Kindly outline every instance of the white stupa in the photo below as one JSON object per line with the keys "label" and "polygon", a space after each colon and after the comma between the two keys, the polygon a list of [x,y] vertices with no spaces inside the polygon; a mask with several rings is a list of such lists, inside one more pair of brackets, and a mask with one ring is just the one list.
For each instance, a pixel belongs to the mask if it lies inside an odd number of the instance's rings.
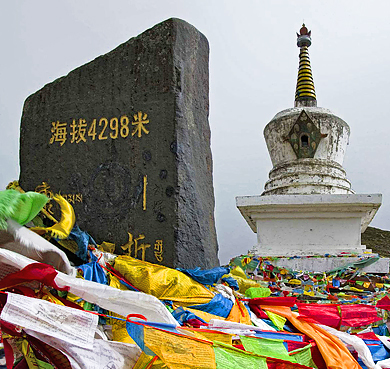
{"label": "white stupa", "polygon": [[[327,109],[318,107],[313,80],[308,50],[311,43],[311,32],[303,25],[298,36],[297,44],[300,49],[299,58],[299,68],[294,108],[287,109],[277,113],[264,129],[264,135],[273,166],[263,193],[257,196],[236,197],[237,206],[253,231],[257,233],[257,243],[252,250],[257,256],[304,256],[347,253],[359,255],[367,251],[365,246],[361,244],[361,234],[371,221],[381,204],[382,198],[381,194],[354,194],[343,167],[343,161],[349,139],[350,129],[347,123]],[[324,268],[324,264],[317,258],[318,270]],[[334,267],[336,260],[327,262],[329,268]],[[384,271],[388,273],[388,259],[387,264],[382,262]]]}

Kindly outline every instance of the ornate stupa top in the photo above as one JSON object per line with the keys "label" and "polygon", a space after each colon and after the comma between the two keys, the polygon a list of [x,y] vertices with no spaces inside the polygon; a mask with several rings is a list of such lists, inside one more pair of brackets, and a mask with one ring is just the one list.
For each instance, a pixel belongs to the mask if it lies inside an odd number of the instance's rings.
{"label": "ornate stupa top", "polygon": [[299,35],[297,32],[297,45],[300,49],[299,60],[299,66],[298,75],[295,98],[295,107],[311,106],[312,107],[317,105],[315,89],[312,74],[308,49],[311,44],[311,32],[306,27],[304,23],[300,30]]}
{"label": "ornate stupa top", "polygon": [[342,166],[350,131],[348,124],[329,110],[321,107],[317,107],[316,97],[309,57],[308,48],[311,44],[311,32],[303,25],[297,37],[297,45],[300,49],[298,77],[295,100],[295,107],[284,110],[276,114],[264,129],[264,134],[273,167],[269,174],[269,179],[265,185],[263,195],[300,195],[323,194],[354,194],[350,183],[346,177],[346,172]]}

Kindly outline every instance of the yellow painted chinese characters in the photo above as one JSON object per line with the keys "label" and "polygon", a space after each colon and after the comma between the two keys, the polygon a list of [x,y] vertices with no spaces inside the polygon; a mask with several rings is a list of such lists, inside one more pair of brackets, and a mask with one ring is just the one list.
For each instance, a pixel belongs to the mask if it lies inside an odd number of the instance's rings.
{"label": "yellow painted chinese characters", "polygon": [[85,122],[87,121],[84,119],[79,119],[78,125],[74,119],[70,127],[72,128],[71,135],[71,143],[75,142],[77,143],[82,142],[80,141],[86,142],[86,138],[85,137],[87,124]]}
{"label": "yellow painted chinese characters", "polygon": [[120,247],[125,251],[127,250],[129,256],[132,256],[133,244],[134,246],[134,258],[138,258],[139,251],[141,251],[141,260],[145,262],[145,253],[146,249],[150,247],[152,245],[143,243],[141,244],[138,242],[146,238],[144,234],[137,235],[139,236],[135,238],[134,237],[130,232],[128,232],[129,238],[128,242],[124,245]]}
{"label": "yellow painted chinese characters", "polygon": [[[145,234],[140,234],[135,238],[132,233],[128,232],[129,237],[128,241],[125,245],[121,246],[122,250],[127,251],[128,255],[132,257],[142,259],[140,260],[145,261],[146,250],[152,246],[146,243],[140,242],[145,239]],[[163,262],[163,242],[162,238],[155,241],[154,248],[154,256],[158,262]]]}
{"label": "yellow painted chinese characters", "polygon": [[147,115],[145,112],[143,115],[142,111],[140,111],[135,115],[134,116],[134,122],[132,122],[132,125],[135,126],[134,131],[133,129],[132,135],[133,137],[136,133],[139,138],[142,136],[142,132],[146,133],[144,134],[149,134],[149,130],[147,130],[144,125],[149,123],[149,120],[147,120]]}
{"label": "yellow painted chinese characters", "polygon": [[66,128],[67,124],[66,122],[62,123],[58,121],[56,122],[52,122],[51,133],[52,131],[52,136],[50,139],[49,143],[52,144],[55,142],[59,142],[61,147],[66,141],[67,139],[67,130]]}
{"label": "yellow painted chinese characters", "polygon": [[[49,144],[59,143],[61,147],[67,142],[69,133],[69,140],[70,144],[78,144],[82,142],[112,139],[114,140],[120,137],[125,139],[130,136],[130,122],[127,114],[120,117],[113,117],[110,119],[103,117],[99,119],[93,119],[89,124],[84,118],[72,119],[72,123],[68,127],[68,123],[66,122],[55,121],[51,123],[51,136],[49,142]],[[134,116],[134,120],[131,124],[134,127],[130,137],[134,136],[141,138],[143,134],[149,134],[149,130],[144,126],[149,123],[148,114],[139,110]]]}

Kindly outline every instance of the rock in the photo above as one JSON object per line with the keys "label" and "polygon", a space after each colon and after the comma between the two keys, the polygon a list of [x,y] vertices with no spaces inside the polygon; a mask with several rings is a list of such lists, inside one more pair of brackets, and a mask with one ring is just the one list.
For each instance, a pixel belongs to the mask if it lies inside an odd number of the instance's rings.
{"label": "rock", "polygon": [[74,206],[79,226],[93,236],[97,242],[107,241],[116,243],[116,253],[127,253],[138,258],[174,267],[188,268],[197,266],[208,268],[218,265],[216,234],[214,220],[214,196],[212,178],[212,159],[210,146],[208,61],[209,47],[206,37],[189,24],[179,19],[168,19],[103,55],[47,85],[26,99],[21,122],[20,157],[20,184],[23,189],[51,193],[60,192]]}
{"label": "rock", "polygon": [[368,227],[365,231],[361,236],[362,240],[362,244],[366,245],[368,249],[372,249],[372,253],[377,253],[381,256],[386,257],[390,257],[390,231],[382,230],[378,228],[372,227]]}

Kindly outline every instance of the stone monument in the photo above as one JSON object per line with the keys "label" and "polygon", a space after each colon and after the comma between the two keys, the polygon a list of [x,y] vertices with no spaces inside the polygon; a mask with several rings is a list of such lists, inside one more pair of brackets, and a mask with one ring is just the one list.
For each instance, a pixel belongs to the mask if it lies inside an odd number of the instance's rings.
{"label": "stone monument", "polygon": [[[299,58],[299,66],[294,108],[281,111],[268,123],[264,130],[264,135],[273,166],[263,192],[261,196],[236,197],[237,206],[253,231],[257,233],[257,244],[252,251],[259,256],[320,256],[326,254],[364,254],[365,246],[361,244],[361,234],[371,221],[381,204],[381,194],[355,194],[342,166],[350,131],[348,124],[329,110],[317,107],[317,103],[308,50],[311,43],[311,32],[303,25],[298,36],[297,45],[300,49]],[[312,258],[318,264],[294,265],[294,268],[303,269],[307,267],[319,271],[337,266],[337,258],[328,259]],[[387,259],[376,265],[388,273],[389,263]]]}
{"label": "stone monument", "polygon": [[21,124],[20,153],[20,185],[25,190],[37,190],[47,193],[61,193],[74,207],[78,225],[93,236],[97,242],[108,241],[116,244],[116,253],[125,253],[144,260],[173,267],[212,267],[218,265],[217,244],[214,220],[214,198],[212,176],[212,159],[210,147],[209,109],[208,44],[206,37],[189,24],[179,19],[169,19],[122,44],[110,52],[72,71],[68,75],[48,84],[25,100]]}

